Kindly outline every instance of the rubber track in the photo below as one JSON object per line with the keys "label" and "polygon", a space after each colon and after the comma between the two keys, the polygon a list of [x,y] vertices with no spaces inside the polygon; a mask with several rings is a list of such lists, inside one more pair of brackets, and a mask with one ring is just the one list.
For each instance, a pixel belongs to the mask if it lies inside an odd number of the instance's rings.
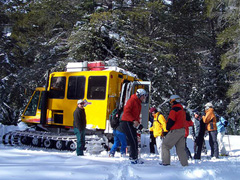
{"label": "rubber track", "polygon": [[[60,134],[56,134],[48,132],[34,131],[13,131],[15,132],[10,132],[4,135],[3,138],[3,144],[8,145],[15,146],[15,145],[19,146],[26,145],[39,147],[52,148],[62,150],[67,150],[74,151],[76,148],[76,136],[74,135]],[[62,142],[63,146],[59,148],[61,146],[56,147],[56,145],[57,141],[59,146]],[[46,145],[51,145],[49,146],[44,146]]]}
{"label": "rubber track", "polygon": [[[75,135],[63,134],[58,134],[49,132],[39,131],[32,131],[27,130],[23,131],[15,131],[7,133],[4,135],[2,140],[3,144],[7,145],[16,146],[30,146],[47,148],[51,149],[64,150],[75,151],[76,149],[76,142],[77,140]],[[86,136],[85,138],[86,142],[86,146],[85,146],[89,151],[96,152],[100,150],[109,149],[106,145],[107,140],[103,138],[103,139],[97,136]]]}

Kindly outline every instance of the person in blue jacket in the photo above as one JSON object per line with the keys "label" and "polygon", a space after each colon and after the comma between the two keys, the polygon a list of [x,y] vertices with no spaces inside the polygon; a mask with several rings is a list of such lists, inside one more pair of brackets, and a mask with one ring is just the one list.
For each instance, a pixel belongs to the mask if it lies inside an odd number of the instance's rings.
{"label": "person in blue jacket", "polygon": [[218,134],[217,136],[219,148],[219,152],[220,156],[227,156],[228,154],[225,148],[224,141],[223,143],[223,138],[225,134],[226,130],[226,126],[228,125],[228,121],[221,116],[219,116],[219,122],[218,120],[217,125]]}

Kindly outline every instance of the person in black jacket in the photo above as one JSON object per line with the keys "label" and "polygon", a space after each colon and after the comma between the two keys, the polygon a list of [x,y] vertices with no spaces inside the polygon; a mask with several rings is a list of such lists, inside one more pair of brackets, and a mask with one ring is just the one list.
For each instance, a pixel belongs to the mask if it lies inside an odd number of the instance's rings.
{"label": "person in black jacket", "polygon": [[204,142],[205,128],[206,130],[205,124],[202,119],[200,113],[197,111],[192,112],[194,113],[194,124],[196,128],[194,130],[194,159],[201,159],[201,154],[203,147],[205,143]]}
{"label": "person in black jacket", "polygon": [[[156,140],[153,134],[153,131],[150,131],[150,144],[149,142],[150,149],[150,153],[151,153],[155,154],[155,150]],[[153,124],[154,118],[152,114],[154,111],[157,111],[157,109],[153,107],[151,109],[150,107],[149,114],[149,120],[151,124],[150,128],[151,126],[152,128]]]}
{"label": "person in black jacket", "polygon": [[77,146],[76,150],[77,156],[82,156],[84,155],[83,152],[85,144],[85,138],[86,120],[86,116],[84,106],[84,101],[82,100],[78,100],[77,105],[77,107],[73,114],[74,118],[73,126],[74,128],[74,132],[77,138]]}

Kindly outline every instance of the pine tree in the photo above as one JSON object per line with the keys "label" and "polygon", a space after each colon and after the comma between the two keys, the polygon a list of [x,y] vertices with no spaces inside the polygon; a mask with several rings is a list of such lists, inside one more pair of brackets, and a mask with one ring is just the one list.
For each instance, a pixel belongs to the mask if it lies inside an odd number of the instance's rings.
{"label": "pine tree", "polygon": [[226,81],[230,82],[230,87],[227,93],[231,100],[228,107],[229,114],[233,117],[232,126],[235,133],[237,133],[240,121],[239,120],[240,114],[239,110],[240,104],[240,81],[239,77],[240,71],[239,72],[240,63],[240,59],[238,54],[240,53],[239,47],[239,38],[240,32],[239,28],[240,28],[239,24],[240,16],[240,7],[239,9],[240,2],[236,0],[232,0],[222,1],[218,0],[216,1],[208,0],[208,12],[209,17],[217,19],[217,26],[222,30],[218,33],[217,40],[217,45],[225,50],[225,53],[222,53],[221,58],[221,66],[226,72],[227,76]]}
{"label": "pine tree", "polygon": [[1,107],[0,114],[3,114],[0,120],[3,121],[6,119],[15,123],[19,116],[12,117],[13,113],[17,114],[16,111],[22,111],[27,99],[24,94],[26,89],[34,90],[35,86],[42,86],[45,82],[45,74],[47,69],[57,70],[62,69],[65,64],[64,62],[67,57],[68,52],[67,39],[74,25],[79,21],[84,21],[88,18],[84,17],[87,12],[86,8],[91,11],[89,0],[87,6],[83,6],[84,2],[77,0],[64,0],[56,1],[52,0],[34,1],[11,1],[3,6],[9,11],[5,11],[5,15],[9,18],[12,28],[12,32],[9,40],[7,42],[6,40],[7,46],[4,59],[9,61],[3,65],[5,67],[3,71],[5,78],[1,83],[0,92],[1,90]]}

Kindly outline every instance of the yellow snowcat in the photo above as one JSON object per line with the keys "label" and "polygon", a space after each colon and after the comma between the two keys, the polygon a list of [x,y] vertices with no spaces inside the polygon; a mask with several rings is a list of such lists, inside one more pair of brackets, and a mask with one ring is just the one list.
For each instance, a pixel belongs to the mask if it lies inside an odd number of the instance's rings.
{"label": "yellow snowcat", "polygon": [[[151,83],[148,81],[143,81],[137,78],[137,76],[116,66],[106,66],[102,61],[90,62],[82,62],[68,63],[66,72],[54,72],[49,75],[47,79],[46,87],[38,87],[36,88],[21,117],[22,122],[26,123],[29,128],[23,131],[16,131],[5,134],[3,138],[3,143],[13,145],[28,145],[49,148],[55,148],[61,150],[65,149],[72,150],[76,150],[76,138],[73,132],[73,113],[77,106],[77,101],[82,98],[85,102],[85,109],[87,121],[86,142],[86,148],[90,151],[100,151],[110,146],[113,140],[112,131],[109,120],[109,116],[116,107],[123,108],[130,96],[139,88],[144,88],[150,94]],[[147,101],[142,104],[141,122],[145,128],[148,128],[149,95]]]}

